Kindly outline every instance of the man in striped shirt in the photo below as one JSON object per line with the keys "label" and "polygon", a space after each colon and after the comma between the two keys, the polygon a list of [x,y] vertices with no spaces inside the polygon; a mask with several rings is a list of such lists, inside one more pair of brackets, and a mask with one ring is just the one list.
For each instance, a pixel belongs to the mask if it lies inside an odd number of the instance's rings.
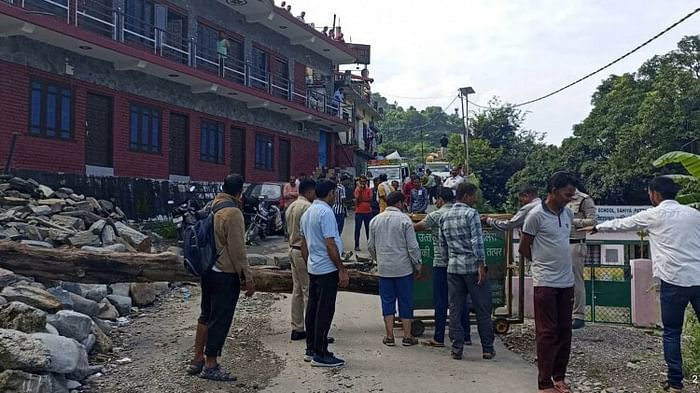
{"label": "man in striped shirt", "polygon": [[461,360],[465,338],[465,333],[461,321],[461,316],[467,295],[471,296],[472,304],[477,316],[478,331],[482,346],[483,359],[491,359],[495,358],[494,341],[494,335],[491,317],[492,307],[492,300],[485,262],[485,251],[481,223],[479,213],[473,207],[477,201],[477,187],[470,183],[461,183],[457,186],[456,197],[457,202],[445,213],[440,227],[441,251],[443,261],[447,263],[449,302],[449,334],[452,341],[452,357],[456,360]]}
{"label": "man in striped shirt", "polygon": [[334,212],[339,232],[342,236],[345,220],[346,214],[346,210],[344,205],[344,201],[346,197],[345,187],[336,179],[333,180],[337,183],[335,201],[332,207],[333,212]]}

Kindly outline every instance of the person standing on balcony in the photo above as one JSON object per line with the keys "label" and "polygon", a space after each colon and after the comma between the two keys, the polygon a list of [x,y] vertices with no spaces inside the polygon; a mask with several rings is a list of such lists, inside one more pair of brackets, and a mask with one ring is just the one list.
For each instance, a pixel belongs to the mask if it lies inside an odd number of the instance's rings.
{"label": "person standing on balcony", "polygon": [[554,393],[571,391],[565,380],[571,350],[572,328],[571,316],[574,300],[574,287],[575,281],[569,242],[569,237],[573,221],[573,213],[565,206],[575,197],[577,181],[570,173],[557,172],[549,179],[547,187],[548,193],[547,199],[530,211],[523,226],[519,249],[520,254],[532,262],[531,269],[534,291],[535,334],[538,371],[538,393]]}
{"label": "person standing on balcony", "polygon": [[370,235],[368,247],[370,254],[377,264],[382,313],[385,325],[386,335],[383,340],[383,344],[389,346],[396,346],[393,331],[397,300],[404,335],[402,342],[402,346],[412,346],[418,344],[418,339],[411,335],[411,325],[413,318],[413,294],[414,276],[419,279],[422,266],[421,252],[411,219],[401,211],[405,204],[405,197],[401,192],[397,191],[391,193],[387,198],[388,208],[372,220],[370,224]]}
{"label": "person standing on balcony", "polygon": [[217,42],[217,52],[219,60],[219,75],[223,77],[227,59],[231,50],[231,46],[226,34],[224,31],[219,31],[219,38]]}
{"label": "person standing on balcony", "polygon": [[611,220],[580,231],[604,232],[648,230],[653,267],[653,276],[661,281],[660,292],[661,315],[664,329],[663,338],[664,355],[668,370],[664,390],[672,392],[681,392],[683,388],[683,368],[681,352],[681,337],[687,305],[691,304],[699,320],[700,318],[700,212],[688,206],[681,205],[675,200],[679,189],[673,180],[667,177],[656,177],[649,183],[648,192],[649,198],[654,207],[626,218]]}
{"label": "person standing on balcony", "polygon": [[574,218],[570,236],[570,241],[572,260],[575,279],[575,293],[574,306],[572,316],[572,329],[579,329],[585,327],[585,323],[586,291],[584,279],[584,265],[587,252],[587,246],[585,243],[585,234],[577,230],[586,227],[597,225],[597,211],[593,199],[588,195],[582,192],[577,188],[574,198],[567,206],[574,213]]}
{"label": "person standing on balcony", "polygon": [[341,87],[335,91],[333,98],[332,105],[335,111],[334,115],[338,115],[341,113],[342,105],[343,104],[345,99],[344,94],[344,89]]}
{"label": "person standing on balcony", "polygon": [[305,13],[306,15],[305,11],[302,11],[298,17],[297,15],[297,19],[303,22],[305,22]]}
{"label": "person standing on balcony", "polygon": [[354,191],[355,205],[355,213],[354,250],[357,251],[361,251],[359,241],[363,223],[367,240],[369,240],[369,228],[372,217],[372,209],[371,205],[373,192],[368,186],[367,176],[361,175],[358,180],[358,184]]}

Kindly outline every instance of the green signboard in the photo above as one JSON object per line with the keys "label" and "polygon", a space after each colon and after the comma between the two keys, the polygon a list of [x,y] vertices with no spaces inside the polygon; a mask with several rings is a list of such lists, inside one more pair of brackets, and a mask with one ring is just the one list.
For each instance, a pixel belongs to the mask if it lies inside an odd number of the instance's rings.
{"label": "green signboard", "polygon": [[[486,264],[489,269],[489,276],[492,294],[492,299],[494,307],[500,307],[506,305],[505,290],[506,260],[506,245],[504,233],[486,229],[484,232],[484,242],[486,257]],[[421,250],[423,266],[422,274],[422,278],[414,284],[414,305],[416,309],[433,309],[432,269],[434,254],[434,250],[431,232],[418,232],[416,235]]]}

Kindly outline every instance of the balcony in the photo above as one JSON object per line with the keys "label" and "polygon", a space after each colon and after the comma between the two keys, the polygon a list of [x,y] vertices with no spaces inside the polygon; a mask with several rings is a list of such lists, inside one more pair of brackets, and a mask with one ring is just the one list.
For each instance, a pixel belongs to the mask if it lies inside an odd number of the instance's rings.
{"label": "balcony", "polygon": [[352,75],[350,71],[342,73],[336,73],[335,80],[335,89],[343,88],[346,98],[354,104],[357,108],[362,110],[374,119],[382,119],[384,114],[383,109],[378,107],[378,102],[372,100],[371,95],[370,80],[356,75]]}
{"label": "balcony", "polygon": [[343,119],[343,107],[323,93],[309,88],[304,84],[298,84],[284,76],[256,66],[247,58],[221,57],[215,48],[198,47],[196,38],[187,38],[169,32],[164,29],[126,15],[123,10],[103,6],[97,1],[59,0],[1,0],[0,5],[0,37],[20,35],[77,53],[110,62],[117,71],[134,70],[189,86],[194,94],[213,93],[232,98],[246,103],[249,109],[263,108],[290,116],[292,120],[313,122],[331,130],[342,131],[350,125],[348,119]]}
{"label": "balcony", "polygon": [[288,38],[293,45],[301,45],[317,53],[322,56],[330,59],[336,64],[353,64],[356,60],[356,56],[354,51],[341,42],[335,41],[317,31],[306,23],[297,19],[285,9],[275,6],[273,0],[249,0],[245,1],[223,0],[217,0],[244,16],[249,23],[258,23]]}

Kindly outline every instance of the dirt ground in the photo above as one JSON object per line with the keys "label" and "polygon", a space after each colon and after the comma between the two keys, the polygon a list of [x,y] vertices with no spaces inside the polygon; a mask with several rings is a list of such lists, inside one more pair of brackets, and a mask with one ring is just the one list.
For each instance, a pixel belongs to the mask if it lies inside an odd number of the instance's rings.
{"label": "dirt ground", "polygon": [[275,299],[281,299],[276,295],[260,293],[249,299],[242,297],[237,308],[234,322],[220,364],[238,377],[238,381],[230,384],[207,381],[186,374],[185,369],[191,357],[199,303],[199,289],[194,285],[174,289],[170,294],[158,300],[156,304],[132,316],[128,324],[116,330],[112,337],[115,342],[115,350],[112,356],[95,359],[105,366],[105,374],[92,379],[89,391],[105,393],[190,393],[255,392],[264,388],[270,379],[279,373],[282,367],[281,359],[262,345],[260,338],[271,331],[269,310]]}

